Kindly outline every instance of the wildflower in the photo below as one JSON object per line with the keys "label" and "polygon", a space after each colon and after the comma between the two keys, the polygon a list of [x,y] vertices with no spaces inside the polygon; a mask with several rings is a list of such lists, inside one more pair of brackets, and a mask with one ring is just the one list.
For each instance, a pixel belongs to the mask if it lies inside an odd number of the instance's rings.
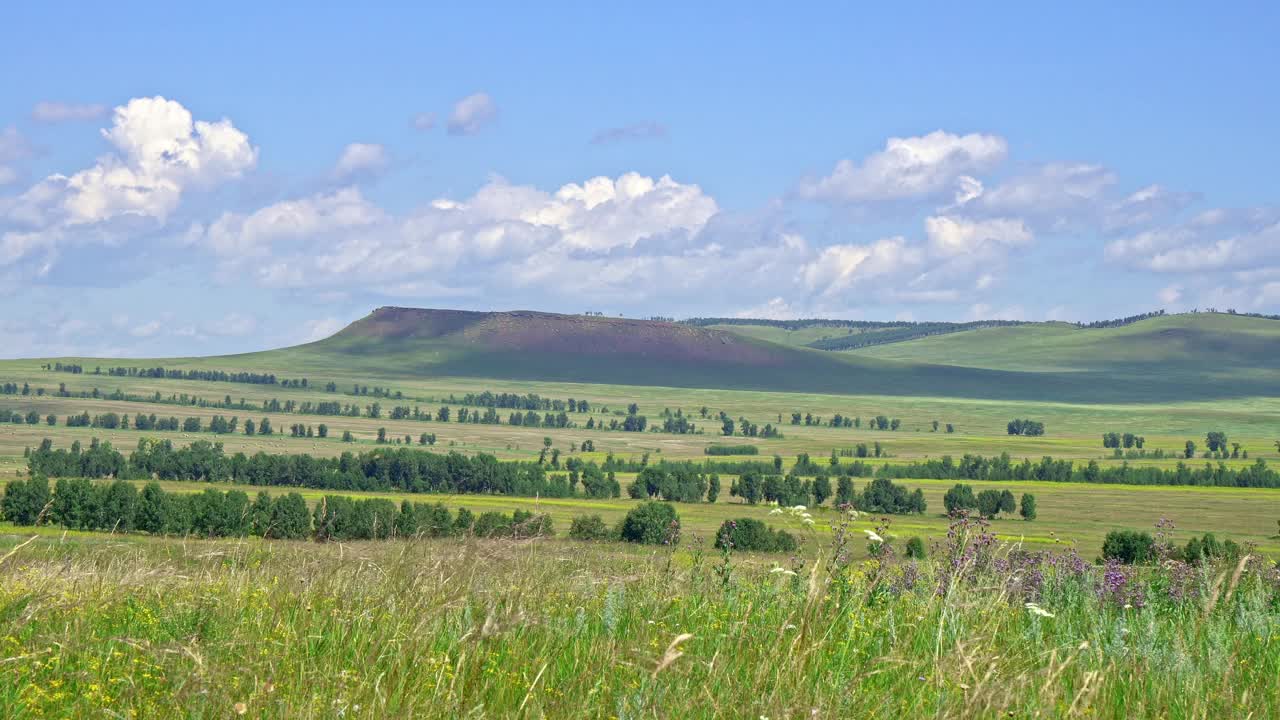
{"label": "wildflower", "polygon": [[771,510],[770,509],[769,515],[777,515],[782,514],[783,511],[779,508],[775,508]]}
{"label": "wildflower", "polygon": [[864,532],[867,536],[870,541],[883,543],[884,539],[878,534],[874,531],[869,529],[865,529]]}
{"label": "wildflower", "polygon": [[1040,617],[1051,618],[1055,617],[1054,614],[1042,608],[1037,604],[1033,602],[1025,602],[1025,608],[1032,614]]}
{"label": "wildflower", "polygon": [[243,702],[238,702],[234,704],[233,708],[236,714],[243,715],[247,713],[247,705]]}
{"label": "wildflower", "polygon": [[776,566],[769,571],[773,574],[781,574],[787,576],[794,576],[797,574],[793,571],[780,566]]}

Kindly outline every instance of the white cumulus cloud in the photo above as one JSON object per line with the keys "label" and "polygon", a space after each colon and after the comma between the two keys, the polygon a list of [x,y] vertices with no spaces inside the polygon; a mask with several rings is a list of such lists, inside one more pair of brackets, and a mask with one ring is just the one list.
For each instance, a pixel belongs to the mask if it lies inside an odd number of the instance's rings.
{"label": "white cumulus cloud", "polygon": [[992,169],[1004,160],[1007,154],[1007,142],[999,136],[975,133],[961,136],[939,130],[923,136],[889,139],[884,149],[869,156],[860,163],[845,159],[838,162],[830,175],[801,183],[797,191],[802,197],[833,202],[872,203],[935,196],[948,191],[964,194],[972,193],[974,181],[969,175]]}
{"label": "white cumulus cloud", "polygon": [[1007,218],[979,220],[956,216],[929,216],[925,221],[925,229],[931,248],[942,255],[948,256],[977,254],[982,252],[1029,244],[1033,239],[1033,235],[1022,220]]}

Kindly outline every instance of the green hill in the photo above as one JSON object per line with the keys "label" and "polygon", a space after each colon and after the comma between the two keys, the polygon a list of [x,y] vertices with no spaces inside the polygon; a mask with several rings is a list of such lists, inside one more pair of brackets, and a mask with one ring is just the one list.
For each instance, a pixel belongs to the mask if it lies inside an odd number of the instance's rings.
{"label": "green hill", "polygon": [[1257,374],[1264,375],[1280,371],[1280,321],[1239,315],[1203,313],[1154,317],[1119,327],[1084,328],[1064,323],[1044,323],[981,329],[853,350],[858,356],[910,362],[939,363],[993,369],[1045,372],[1101,371],[1124,374],[1187,372],[1202,374],[1205,378]]}
{"label": "green hill", "polygon": [[963,331],[847,352],[831,352],[790,346],[715,327],[680,323],[533,312],[475,312],[382,307],[326,340],[292,348],[204,361],[206,365],[248,365],[292,371],[366,370],[379,376],[435,377],[439,376],[778,391],[1088,402],[1138,402],[1280,395],[1280,321],[1220,315],[1184,315],[1160,317],[1117,328],[1085,329],[1063,324],[1034,324]]}

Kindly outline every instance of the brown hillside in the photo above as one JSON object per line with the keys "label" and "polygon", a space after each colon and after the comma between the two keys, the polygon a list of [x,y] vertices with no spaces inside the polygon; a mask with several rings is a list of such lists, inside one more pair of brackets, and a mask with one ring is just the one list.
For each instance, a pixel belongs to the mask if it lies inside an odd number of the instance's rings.
{"label": "brown hillside", "polygon": [[772,347],[727,332],[667,322],[525,311],[489,312],[382,307],[338,333],[334,339],[397,341],[434,340],[490,351],[567,353],[584,356],[625,355],[659,361],[698,363],[710,361],[730,364],[764,367],[785,365],[790,354],[785,349]]}

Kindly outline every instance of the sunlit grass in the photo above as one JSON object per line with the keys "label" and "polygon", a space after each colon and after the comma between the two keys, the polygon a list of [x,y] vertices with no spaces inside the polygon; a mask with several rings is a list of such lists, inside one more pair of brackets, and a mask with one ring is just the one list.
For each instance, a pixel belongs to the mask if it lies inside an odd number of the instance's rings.
{"label": "sunlit grass", "polygon": [[[826,549],[817,563],[795,566],[785,557],[733,555],[727,562],[688,537],[680,547],[653,550],[552,540],[519,543],[462,539],[324,545],[262,541],[188,541],[44,533],[0,563],[0,716],[7,717],[536,717],[1083,717],[1130,718],[1273,717],[1280,713],[1280,618],[1274,586],[1260,569],[1233,578],[1231,567],[1204,571],[1196,581],[1205,599],[1182,606],[1159,602],[1128,609],[1097,598],[1092,580],[1050,575],[1034,600],[1051,618],[1026,610],[1017,570],[980,572],[938,595],[938,567],[926,563],[913,581],[908,565],[858,561],[839,571]],[[19,541],[11,536],[0,547],[1,558]],[[770,573],[778,563],[799,573]]]}

